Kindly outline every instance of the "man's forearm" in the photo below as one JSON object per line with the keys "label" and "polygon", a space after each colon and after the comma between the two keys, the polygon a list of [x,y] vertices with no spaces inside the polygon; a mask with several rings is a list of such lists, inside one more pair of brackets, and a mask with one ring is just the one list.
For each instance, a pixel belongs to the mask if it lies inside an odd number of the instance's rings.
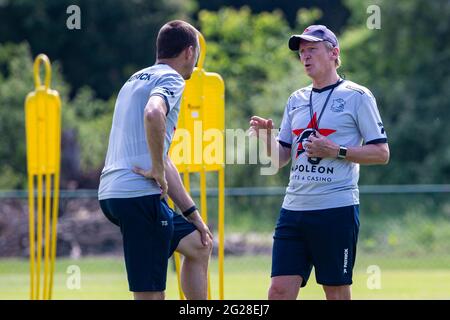
{"label": "man's forearm", "polygon": [[164,153],[164,141],[166,129],[166,117],[164,113],[161,109],[157,107],[153,107],[149,106],[145,110],[144,124],[146,133],[147,143],[151,154],[152,160],[152,167],[158,169],[163,170],[164,168],[163,151]]}
{"label": "man's forearm", "polygon": [[362,164],[370,165],[371,164],[387,164],[389,160],[390,155],[389,154],[389,149],[387,144],[371,144],[358,147],[347,147],[347,153],[346,160],[357,163]]}
{"label": "man's forearm", "polygon": [[272,163],[276,164],[277,169],[278,168],[282,168],[283,167],[289,162],[290,158],[290,151],[289,149],[282,146],[280,144],[277,140],[276,137],[271,134],[263,137],[262,138],[266,145],[267,149],[267,156],[271,158]]}
{"label": "man's forearm", "polygon": [[[387,143],[380,143],[378,144],[368,144],[361,146],[348,146],[345,158],[348,161],[361,164],[386,164],[389,160],[389,148]],[[339,153],[340,145],[328,139],[317,132],[316,135],[311,135],[308,141],[303,144],[307,157],[333,158],[337,158]]]}
{"label": "man's forearm", "polygon": [[185,189],[178,171],[174,164],[172,162],[168,156],[167,158],[165,169],[166,178],[168,183],[168,193],[169,197],[173,200],[175,204],[182,212],[185,211],[194,205],[194,202],[190,196]]}

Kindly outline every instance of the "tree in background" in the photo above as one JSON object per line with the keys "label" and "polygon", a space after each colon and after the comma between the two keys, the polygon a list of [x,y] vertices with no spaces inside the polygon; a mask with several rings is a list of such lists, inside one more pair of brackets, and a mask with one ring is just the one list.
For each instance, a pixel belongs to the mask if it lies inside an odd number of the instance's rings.
{"label": "tree in background", "polygon": [[[96,188],[98,181],[98,171],[104,159],[113,106],[112,102],[94,99],[92,91],[87,87],[82,88],[73,99],[69,100],[69,85],[63,80],[59,63],[52,61],[52,78],[51,87],[59,92],[62,102],[62,142],[61,187],[65,188],[78,186]],[[10,44],[0,45],[0,119],[0,137],[0,189],[19,189],[26,188],[27,175],[26,166],[25,121],[24,103],[26,95],[34,89],[33,72],[33,59],[27,44]]]}
{"label": "tree in background", "polygon": [[[0,124],[0,189],[21,188],[25,185],[26,173],[23,102],[27,93],[33,89],[32,72],[32,59],[39,51],[30,50],[26,44],[18,45],[4,44],[5,36],[15,42],[25,37],[49,55],[54,69],[52,86],[59,91],[63,99],[63,170],[66,186],[95,188],[99,173],[103,165],[115,96],[123,82],[134,70],[153,63],[155,49],[144,46],[153,42],[159,23],[168,20],[165,9],[147,12],[158,0],[145,5],[143,1],[132,2],[138,7],[118,9],[130,2],[116,1],[117,7],[108,1],[79,1],[82,11],[82,34],[65,29],[66,9],[67,1],[44,1],[0,1],[0,116],[3,120]],[[381,11],[381,29],[368,29],[366,22],[368,17],[367,8],[373,1],[345,0],[351,15],[347,25],[339,35],[343,65],[338,71],[349,79],[369,87],[376,97],[388,135],[391,151],[391,160],[389,166],[372,168],[361,172],[361,184],[450,183],[450,141],[447,137],[450,113],[446,111],[450,102],[448,65],[450,65],[450,3],[445,0],[429,2],[423,0],[377,1]],[[297,25],[292,29],[281,11],[254,13],[246,6],[238,10],[223,8],[217,12],[199,11],[197,25],[207,40],[206,70],[222,74],[226,85],[226,127],[247,129],[249,117],[254,114],[273,118],[278,127],[287,98],[295,90],[310,83],[303,71],[296,54],[287,49],[289,34],[300,32],[307,25],[324,19],[323,10],[310,10],[297,12]],[[276,176],[260,176],[260,166],[248,165],[227,166],[227,186],[251,186],[286,185],[288,173],[280,173]],[[95,99],[101,86],[107,92],[108,101]],[[162,7],[173,6],[182,10],[181,0],[166,2]],[[172,18],[180,18],[184,16],[174,10]],[[140,47],[138,39],[145,39],[145,45]],[[141,7],[144,14],[132,14]],[[147,21],[153,16],[157,16],[157,20]]]}
{"label": "tree in background", "polygon": [[[248,7],[240,10],[224,9],[217,13],[204,11],[200,15],[200,28],[207,40],[207,52],[206,69],[220,73],[226,81],[226,118],[227,128],[235,128],[247,129],[249,116],[256,114],[273,118],[276,124],[280,124],[284,106],[290,93],[305,83],[306,79],[302,75],[297,56],[287,49],[287,41],[292,31],[280,11],[253,15]],[[97,187],[98,175],[103,165],[114,102],[114,96],[108,101],[97,100],[92,89],[86,85],[79,88],[74,98],[69,98],[69,85],[62,79],[60,66],[57,62],[54,68],[53,85],[61,94],[63,101],[64,130],[62,140],[63,149],[62,170],[68,187]],[[23,130],[9,133],[5,132],[6,141],[12,144],[16,141],[24,141],[23,107],[23,98],[33,88],[31,67],[32,59],[27,45],[9,45],[1,47],[0,53],[4,58],[0,66],[0,70],[4,70],[3,94],[12,96],[13,101],[0,101],[1,105],[10,106],[15,110],[14,117],[10,116],[11,128],[23,128]],[[25,149],[10,153],[11,148],[3,148],[9,155],[2,158],[6,167],[14,163],[14,168],[5,170],[5,187],[13,188],[23,186],[25,179]],[[227,184],[232,186],[266,184],[266,178],[259,175],[259,166],[230,166],[227,177]],[[10,83],[20,83],[20,89],[11,90]],[[279,178],[275,177],[269,184],[280,185]],[[243,180],[241,175],[245,173],[254,178]],[[17,179],[8,179],[10,175],[15,175]]]}
{"label": "tree in background", "polygon": [[[156,34],[162,24],[171,19],[186,19],[195,7],[195,1],[174,0],[138,1],[89,1],[85,0],[73,1],[63,0],[45,1],[23,0],[0,2],[0,104],[0,115],[3,119],[0,128],[1,139],[0,144],[0,189],[25,188],[26,178],[25,132],[23,104],[26,94],[34,89],[32,74],[33,57],[42,52],[48,54],[53,66],[52,87],[59,91],[62,98],[63,128],[62,139],[61,188],[97,188],[98,176],[103,165],[115,98],[125,79],[138,69],[154,63]],[[67,6],[75,4],[81,8],[81,30],[68,30],[65,22],[69,16],[66,12]]]}
{"label": "tree in background", "polygon": [[[62,0],[40,1],[31,0],[9,1],[0,1],[0,43],[11,42],[20,43],[25,41],[29,43],[33,56],[44,52],[55,60],[60,60],[65,79],[71,84],[70,96],[73,97],[78,89],[84,86],[90,86],[97,96],[103,99],[107,99],[121,88],[124,80],[137,70],[153,64],[155,60],[155,43],[157,31],[167,21],[173,19],[189,19],[190,14],[195,8],[195,2],[191,0],[134,0]],[[70,5],[79,5],[81,12],[81,30],[69,30],[65,25],[70,14],[65,12]]]}
{"label": "tree in background", "polygon": [[447,110],[450,104],[450,93],[448,89],[450,82],[449,68],[450,62],[450,1],[440,0],[430,2],[422,0],[381,1],[377,2],[381,10],[381,29],[369,30],[366,25],[367,15],[366,9],[373,1],[348,0],[347,4],[353,15],[342,42],[343,60],[343,70],[350,78],[370,88],[376,96],[388,135],[391,152],[390,164],[386,167],[372,168],[361,173],[362,183],[395,184],[434,183],[450,183],[450,140],[447,136],[449,132],[450,114]]}
{"label": "tree in background", "polygon": [[323,13],[323,15],[315,21],[320,24],[325,24],[338,32],[345,26],[350,14],[349,10],[344,5],[342,0],[299,0],[295,1],[289,0],[279,0],[275,1],[271,0],[198,0],[199,8],[211,11],[218,11],[223,8],[228,7],[238,9],[245,6],[250,8],[252,12],[256,13],[267,12],[271,12],[277,10],[281,11],[291,27],[293,28],[297,27],[298,19],[297,12],[302,9],[306,9],[310,10],[318,7]]}
{"label": "tree in background", "polygon": [[[287,44],[292,31],[284,17],[281,11],[267,12],[253,14],[247,6],[238,10],[229,8],[222,9],[217,12],[203,11],[199,13],[199,28],[207,40],[207,51],[205,63],[205,69],[220,73],[224,79],[226,88],[226,128],[248,130],[250,116],[255,115],[272,118],[276,126],[280,125],[284,107],[290,94],[308,81],[301,70],[297,55],[288,49]],[[270,176],[260,176],[260,166],[250,165],[228,165],[226,170],[227,178],[227,186],[253,186],[284,185],[284,175]]]}

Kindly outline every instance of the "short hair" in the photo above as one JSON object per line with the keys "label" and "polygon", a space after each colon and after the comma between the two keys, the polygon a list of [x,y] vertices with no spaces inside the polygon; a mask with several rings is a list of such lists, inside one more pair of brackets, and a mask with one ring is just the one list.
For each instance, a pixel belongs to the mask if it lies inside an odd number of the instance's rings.
{"label": "short hair", "polygon": [[[327,49],[331,51],[331,50],[336,47],[334,46],[329,42],[327,41],[323,41]],[[335,65],[336,69],[340,67],[341,65],[341,60],[339,55],[335,61]]]}
{"label": "short hair", "polygon": [[175,20],[167,23],[161,28],[158,34],[157,39],[156,47],[157,55],[157,59],[161,59],[174,58],[178,56],[183,50],[190,46],[197,48],[198,44],[198,31],[190,24],[184,21],[179,20]]}

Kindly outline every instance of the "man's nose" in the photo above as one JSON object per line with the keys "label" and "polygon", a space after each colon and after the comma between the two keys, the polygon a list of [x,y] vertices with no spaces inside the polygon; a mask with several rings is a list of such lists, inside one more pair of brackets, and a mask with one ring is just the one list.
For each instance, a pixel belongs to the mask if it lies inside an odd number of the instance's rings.
{"label": "man's nose", "polygon": [[310,60],[311,59],[311,55],[308,53],[303,53],[300,57],[302,61],[304,61],[305,62]]}

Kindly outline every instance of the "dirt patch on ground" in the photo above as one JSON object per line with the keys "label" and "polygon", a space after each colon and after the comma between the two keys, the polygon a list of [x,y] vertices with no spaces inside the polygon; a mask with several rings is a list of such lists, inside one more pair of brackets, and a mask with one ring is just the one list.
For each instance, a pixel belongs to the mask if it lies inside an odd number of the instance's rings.
{"label": "dirt patch on ground", "polygon": [[[122,240],[119,228],[105,218],[96,199],[60,199],[57,239],[57,256],[68,256],[75,258],[90,255],[122,255]],[[28,205],[26,200],[14,199],[7,200],[3,199],[0,202],[0,257],[27,257],[29,253],[29,246]],[[225,234],[225,254],[230,255],[259,254],[271,254],[272,239],[270,234],[263,235],[254,233],[242,234]],[[218,244],[216,235],[213,254],[217,255]]]}

